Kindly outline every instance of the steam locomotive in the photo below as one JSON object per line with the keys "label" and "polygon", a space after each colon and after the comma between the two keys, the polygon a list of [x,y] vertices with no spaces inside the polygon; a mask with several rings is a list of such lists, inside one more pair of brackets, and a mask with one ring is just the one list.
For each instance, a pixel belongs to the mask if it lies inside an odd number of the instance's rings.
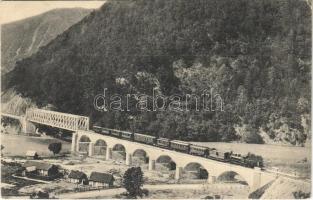
{"label": "steam locomotive", "polygon": [[210,148],[192,144],[182,141],[176,140],[172,140],[165,138],[152,136],[143,134],[127,132],[128,131],[123,131],[112,129],[105,128],[98,126],[93,126],[92,130],[98,134],[107,135],[119,138],[137,142],[145,144],[151,145],[184,153],[202,157],[219,161],[226,162],[251,168],[257,167],[262,168],[263,166],[263,160],[258,156],[251,156],[252,154],[245,155],[237,154],[231,151],[224,151],[218,150],[214,148]]}

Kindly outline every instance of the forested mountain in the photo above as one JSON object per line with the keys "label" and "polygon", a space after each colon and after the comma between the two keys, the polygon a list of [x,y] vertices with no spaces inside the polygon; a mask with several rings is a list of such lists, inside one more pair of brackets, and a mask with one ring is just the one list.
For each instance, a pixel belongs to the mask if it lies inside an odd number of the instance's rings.
{"label": "forested mountain", "polygon": [[[117,1],[111,0],[60,35],[34,55],[17,63],[16,68],[9,73],[10,81],[9,85],[24,96],[30,98],[40,106],[52,104],[60,111],[91,116],[92,122],[107,127],[132,130],[143,133],[184,140],[217,141],[229,141],[240,140],[245,142],[258,143],[273,141],[295,144],[303,144],[309,135],[311,62],[311,10],[305,1],[283,0],[238,0],[230,2],[226,0],[133,0]],[[223,111],[196,111],[194,100],[189,111],[178,112],[170,110],[155,112],[142,112],[136,110],[99,112],[94,107],[93,103],[95,95],[103,93],[103,88],[107,88],[107,96],[114,94],[146,94],[152,96],[152,89],[156,88],[157,95],[187,94],[191,93],[200,95],[204,89],[213,89],[224,101]],[[130,102],[132,109],[136,105]]]}
{"label": "forested mountain", "polygon": [[31,55],[37,51],[39,47],[43,46],[47,44],[58,35],[62,33],[72,25],[78,22],[84,17],[92,11],[88,9],[76,8],[71,8],[69,9],[57,9],[35,16],[29,18],[6,24],[2,25],[2,48],[1,69],[1,73],[4,74],[10,71],[14,68],[15,62]]}

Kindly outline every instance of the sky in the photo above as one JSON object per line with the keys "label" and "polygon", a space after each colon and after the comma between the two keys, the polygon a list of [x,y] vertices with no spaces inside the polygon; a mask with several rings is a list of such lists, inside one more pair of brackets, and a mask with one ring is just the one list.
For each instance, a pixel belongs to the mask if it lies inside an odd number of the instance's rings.
{"label": "sky", "polygon": [[26,18],[46,12],[53,9],[60,8],[70,8],[79,7],[83,8],[96,9],[103,5],[104,1],[1,1],[0,4],[0,24],[3,24],[19,20]]}

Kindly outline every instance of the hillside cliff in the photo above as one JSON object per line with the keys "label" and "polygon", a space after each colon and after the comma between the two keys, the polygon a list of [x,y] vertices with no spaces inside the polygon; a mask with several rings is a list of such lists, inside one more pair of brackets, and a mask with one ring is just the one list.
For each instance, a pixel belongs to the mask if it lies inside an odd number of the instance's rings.
{"label": "hillside cliff", "polygon": [[6,24],[2,25],[1,29],[2,33],[2,44],[1,73],[4,74],[10,71],[14,68],[15,62],[24,58],[28,57],[38,51],[41,46],[45,46],[47,44],[58,35],[62,33],[72,25],[79,21],[88,14],[89,14],[91,10],[79,8],[73,8],[69,9],[57,9],[38,15],[29,18]]}
{"label": "hillside cliff", "polygon": [[[227,0],[180,0],[176,1],[160,0],[133,0],[117,1],[111,0],[60,35],[34,55],[17,63],[16,68],[8,74],[9,79],[8,84],[22,95],[31,99],[41,106],[52,104],[60,111],[91,116],[92,122],[111,128],[130,129],[144,133],[185,140],[212,141],[228,141],[239,140],[250,143],[263,143],[264,133],[267,139],[297,145],[303,144],[310,135],[308,127],[303,126],[303,116],[310,120],[311,38],[311,10],[305,1],[281,0],[239,0],[231,3]],[[214,89],[214,93],[220,95],[223,101],[223,111],[210,110],[210,112],[195,110],[196,102],[191,100],[190,110],[177,112],[170,110],[155,112],[143,112],[135,109],[136,103],[130,102],[131,111],[125,112],[112,111],[104,112],[96,111],[93,104],[95,95],[103,93],[104,88],[107,88],[107,96],[114,94],[146,94],[153,97],[152,89],[156,87],[156,94],[168,97],[174,94],[182,95],[191,94],[201,95],[204,90]]]}

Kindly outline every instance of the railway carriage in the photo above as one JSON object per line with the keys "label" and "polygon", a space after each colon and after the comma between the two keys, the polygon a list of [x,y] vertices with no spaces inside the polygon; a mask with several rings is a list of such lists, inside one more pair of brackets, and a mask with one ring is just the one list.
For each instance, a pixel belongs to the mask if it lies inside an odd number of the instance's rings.
{"label": "railway carriage", "polygon": [[170,141],[170,148],[174,150],[186,153],[189,153],[190,145],[191,144],[181,141],[177,140],[174,140]]}
{"label": "railway carriage", "polygon": [[93,126],[92,130],[95,132],[100,134],[102,129],[102,127],[98,126]]}
{"label": "railway carriage", "polygon": [[208,157],[209,153],[209,148],[196,145],[190,145],[190,151],[189,153],[193,155],[196,155],[204,157]]}
{"label": "railway carriage", "polygon": [[221,161],[226,161],[227,163],[230,159],[231,152],[226,151],[222,151],[214,149],[210,151],[209,157],[213,159]]}
{"label": "railway carriage", "polygon": [[110,135],[110,130],[109,129],[98,126],[93,126],[93,129],[92,130],[97,133],[99,134],[106,135]]}
{"label": "railway carriage", "polygon": [[101,129],[101,134],[108,135],[112,134],[111,133],[110,129],[104,128]]}
{"label": "railway carriage", "polygon": [[115,130],[111,130],[111,135],[117,137],[121,137],[121,131]]}
{"label": "railway carriage", "polygon": [[120,131],[122,132],[120,134],[122,138],[129,140],[133,140],[133,133],[124,131]]}
{"label": "railway carriage", "polygon": [[157,141],[157,146],[165,148],[170,148],[170,140],[166,138],[158,138]]}
{"label": "railway carriage", "polygon": [[156,137],[142,134],[136,133],[134,133],[134,141],[135,141],[147,144],[154,145],[155,145],[156,141]]}

